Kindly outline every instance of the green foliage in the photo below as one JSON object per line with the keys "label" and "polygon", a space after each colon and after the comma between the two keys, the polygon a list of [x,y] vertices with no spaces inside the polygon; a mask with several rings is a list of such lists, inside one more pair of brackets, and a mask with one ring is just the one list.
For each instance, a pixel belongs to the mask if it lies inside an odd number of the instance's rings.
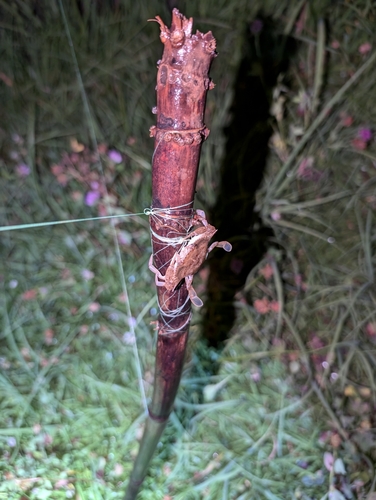
{"label": "green foliage", "polygon": [[[218,86],[209,95],[206,120],[212,132],[203,150],[197,197],[206,209],[214,204],[219,180],[219,166],[225,145],[223,129],[229,119],[233,80],[244,41],[244,23],[262,14],[273,19],[277,31],[293,37],[299,48],[274,92],[271,121],[274,129],[264,182],[256,197],[262,223],[274,230],[266,257],[251,271],[244,289],[236,296],[237,322],[223,353],[210,352],[194,335],[176,407],[140,496],[140,500],[163,498],[188,499],[324,498],[337,479],[323,465],[324,452],[343,458],[353,498],[365,498],[374,483],[374,414],[376,391],[374,377],[376,328],[374,277],[375,255],[375,108],[373,104],[375,12],[371,2],[256,2],[188,1],[181,9],[201,31],[212,30],[218,41],[219,56],[210,73]],[[150,247],[147,218],[137,215],[116,222],[94,221],[1,233],[0,499],[80,498],[89,500],[122,498],[137,449],[144,419],[143,394],[152,396],[154,331],[150,323],[157,318],[152,275],[146,270]],[[154,121],[150,110],[155,104],[155,65],[162,51],[156,24],[146,22],[158,14],[170,23],[165,2],[122,2],[113,12],[108,2],[95,9],[90,2],[63,1],[68,30],[58,1],[1,3],[0,37],[2,122],[0,132],[1,226],[141,212],[150,203],[152,142],[147,131]],[[87,203],[91,192],[100,199]],[[68,37],[72,38],[77,64]]]}

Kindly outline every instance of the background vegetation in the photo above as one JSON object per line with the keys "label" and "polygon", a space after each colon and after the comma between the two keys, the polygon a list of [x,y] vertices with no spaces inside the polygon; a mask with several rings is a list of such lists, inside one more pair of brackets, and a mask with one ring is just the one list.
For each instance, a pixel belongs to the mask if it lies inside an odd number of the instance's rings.
{"label": "background vegetation", "polygon": [[[213,208],[220,183],[219,167],[225,148],[224,129],[231,119],[234,81],[246,42],[256,53],[251,71],[264,82],[262,30],[272,21],[276,36],[288,37],[295,43],[288,67],[269,94],[271,135],[264,179],[256,195],[254,232],[260,224],[271,230],[264,254],[234,298],[236,320],[223,350],[210,349],[200,338],[200,313],[195,313],[186,367],[174,412],[139,499],[352,499],[375,499],[375,388],[376,298],[374,281],[376,196],[375,93],[375,8],[374,2],[286,1],[194,1],[178,3],[183,14],[194,17],[194,29],[214,31],[219,54],[210,73],[217,86],[209,95],[206,121],[212,133],[203,148],[197,198],[200,208]],[[146,265],[151,251],[147,217],[142,212],[150,204],[152,143],[147,130],[154,122],[156,62],[162,53],[158,27],[146,21],[158,15],[170,24],[169,6],[161,1],[115,2],[63,1],[0,1],[0,98],[1,226],[24,225],[1,235],[0,499],[121,499],[142,432],[145,405],[152,392],[156,310],[153,276]],[[87,218],[84,222],[33,227],[35,223]],[[198,277],[197,291],[204,296],[206,269]],[[117,219],[89,220],[106,215],[128,215]]]}

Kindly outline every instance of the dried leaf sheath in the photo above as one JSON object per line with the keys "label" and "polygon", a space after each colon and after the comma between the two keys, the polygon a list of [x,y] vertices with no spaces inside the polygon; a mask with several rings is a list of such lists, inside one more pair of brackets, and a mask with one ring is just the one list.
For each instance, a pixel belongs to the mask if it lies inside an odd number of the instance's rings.
{"label": "dried leaf sheath", "polygon": [[[164,276],[172,258],[179,247],[165,243],[171,239],[187,235],[193,214],[193,203],[202,141],[208,136],[209,131],[203,123],[207,91],[214,87],[208,76],[210,65],[216,54],[215,50],[216,42],[211,32],[192,34],[192,19],[187,19],[175,8],[172,13],[172,26],[168,29],[158,15],[156,19],[160,26],[160,37],[164,47],[163,58],[158,62],[157,91],[157,125],[150,128],[150,135],[155,138],[152,172],[152,207],[155,212],[150,218],[154,259],[154,265]],[[129,484],[125,500],[134,499],[143,480],[149,463],[171,412],[180,380],[188,335],[191,306],[184,280],[177,290],[168,291],[163,285],[157,287],[160,310],[155,373],[154,392],[144,433]]]}

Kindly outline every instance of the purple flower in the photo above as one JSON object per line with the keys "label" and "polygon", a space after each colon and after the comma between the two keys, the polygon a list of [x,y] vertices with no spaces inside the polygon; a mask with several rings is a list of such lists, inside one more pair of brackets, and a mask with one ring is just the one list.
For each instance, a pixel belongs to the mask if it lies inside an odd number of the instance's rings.
{"label": "purple flower", "polygon": [[329,452],[325,452],[323,457],[323,461],[325,466],[328,471],[331,471],[333,467],[334,463],[334,456]]}
{"label": "purple flower", "polygon": [[358,137],[363,140],[367,142],[371,140],[373,134],[372,133],[371,129],[366,127],[362,127],[364,128],[360,128],[358,132]]}
{"label": "purple flower", "polygon": [[9,283],[9,288],[13,289],[17,287],[18,285],[18,281],[16,279],[12,279]]}
{"label": "purple flower", "polygon": [[127,345],[133,345],[135,342],[135,336],[132,332],[128,331],[126,332],[125,332],[122,338],[123,342]]}
{"label": "purple flower", "polygon": [[128,321],[129,326],[135,328],[137,324],[137,322],[136,318],[132,317],[130,317],[129,316]]}
{"label": "purple flower", "polygon": [[298,459],[296,463],[297,466],[303,468],[303,469],[307,469],[309,464],[308,463],[307,461],[300,459]]}
{"label": "purple flower", "polygon": [[7,441],[8,446],[14,448],[17,444],[16,438],[12,436],[8,438]]}
{"label": "purple flower", "polygon": [[88,191],[85,196],[85,204],[88,206],[92,206],[96,204],[100,197],[100,192],[98,191]]}
{"label": "purple flower", "polygon": [[128,246],[131,244],[132,240],[132,238],[129,232],[120,230],[117,233],[119,243],[122,245],[126,245]]}
{"label": "purple flower", "polygon": [[250,25],[250,32],[254,35],[258,34],[262,31],[263,27],[263,22],[259,19],[255,19]]}
{"label": "purple flower", "polygon": [[108,154],[108,156],[113,162],[118,164],[122,162],[123,161],[122,154],[116,150],[109,150],[107,154]]}
{"label": "purple flower", "polygon": [[24,164],[18,164],[16,168],[16,172],[19,177],[27,177],[30,173],[30,168],[28,165]]}
{"label": "purple flower", "polygon": [[13,134],[12,135],[12,139],[15,143],[20,144],[24,143],[23,142],[23,141],[22,137],[15,133]]}
{"label": "purple flower", "polygon": [[94,273],[91,271],[87,269],[83,269],[81,272],[81,276],[86,280],[88,281],[94,278]]}

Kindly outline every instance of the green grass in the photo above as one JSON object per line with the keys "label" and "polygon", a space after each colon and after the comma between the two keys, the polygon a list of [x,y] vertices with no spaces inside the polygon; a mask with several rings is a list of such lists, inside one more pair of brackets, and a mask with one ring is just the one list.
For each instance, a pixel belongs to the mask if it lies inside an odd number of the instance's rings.
{"label": "green grass", "polygon": [[[1,233],[0,499],[122,499],[142,431],[145,401],[152,394],[156,309],[153,276],[146,266],[151,251],[147,217],[141,213],[150,204],[152,143],[147,130],[154,122],[156,62],[162,53],[156,24],[145,22],[159,13],[168,24],[170,19],[164,2],[122,2],[118,13],[86,7],[82,18],[73,2],[63,2],[66,22],[59,2],[40,2],[41,16],[35,16],[27,2],[1,2],[0,41],[1,76],[0,97],[4,110],[0,126],[1,226],[96,217],[111,214],[140,214],[118,219],[26,228]],[[264,259],[251,271],[244,289],[236,295],[237,321],[221,354],[206,347],[199,339],[199,314],[194,316],[186,367],[174,412],[140,494],[140,499],[328,499],[331,484],[349,498],[364,498],[375,489],[375,403],[376,326],[374,273],[376,148],[374,139],[359,143],[360,129],[376,129],[373,89],[375,78],[374,4],[361,1],[349,3],[316,2],[302,13],[303,2],[262,2],[264,15],[272,16],[279,30],[293,36],[299,46],[286,75],[282,75],[273,101],[282,111],[272,119],[274,132],[265,178],[256,198],[262,222],[275,231]],[[214,61],[211,75],[217,86],[209,95],[206,121],[212,132],[202,151],[198,198],[205,209],[213,205],[224,146],[223,129],[229,119],[233,80],[242,51],[244,20],[254,20],[262,4],[234,0],[230,2],[190,2],[180,8],[201,31],[212,30],[218,42],[219,57]],[[345,462],[347,490],[322,464],[325,451]],[[100,202],[91,207],[84,203],[89,190],[100,191]],[[111,149],[122,153],[120,163],[110,160]],[[209,371],[213,363],[220,367],[215,377]],[[22,176],[21,164],[31,169],[29,175]],[[368,42],[372,47],[368,53],[358,52]]]}

